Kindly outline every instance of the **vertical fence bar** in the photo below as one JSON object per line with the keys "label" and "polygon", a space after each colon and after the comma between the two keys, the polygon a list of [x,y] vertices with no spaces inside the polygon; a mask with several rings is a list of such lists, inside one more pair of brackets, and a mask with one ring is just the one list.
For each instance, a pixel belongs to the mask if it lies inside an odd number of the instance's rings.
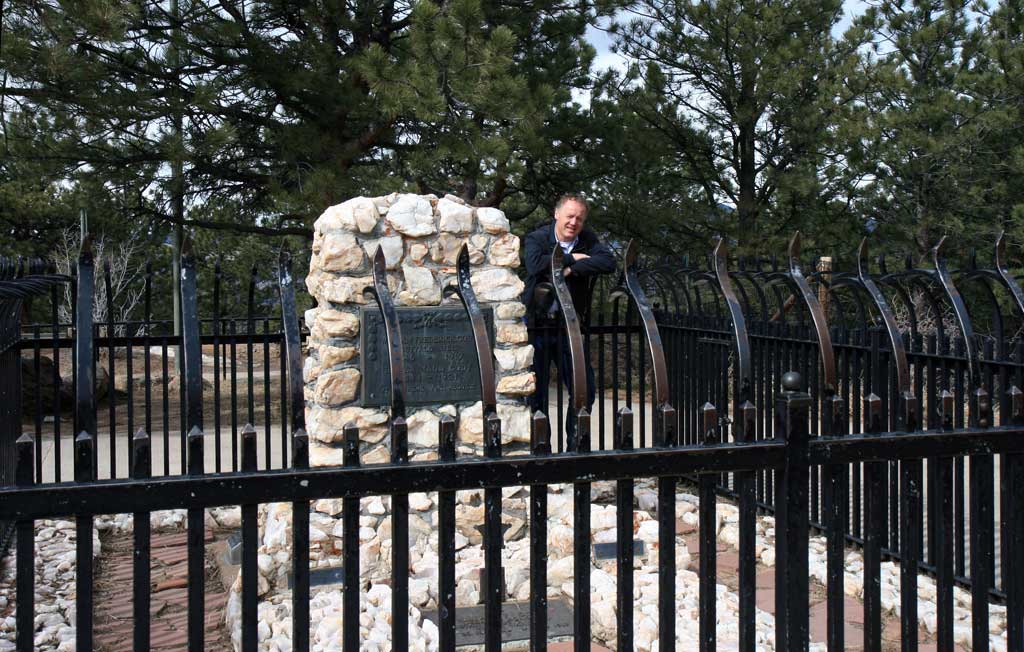
{"label": "vertical fence bar", "polygon": [[[59,310],[60,296],[57,286],[53,286],[51,292],[52,355],[53,365],[52,387],[59,388],[62,384],[62,379],[60,373],[60,331]],[[62,482],[62,457],[61,424],[62,411],[61,402],[61,392],[55,390],[53,398],[53,416],[54,436],[53,440],[54,456],[54,482]],[[38,480],[42,481],[41,475]]]}
{"label": "vertical fence bar", "polygon": [[811,397],[802,391],[802,378],[796,372],[787,372],[782,379],[782,393],[776,398],[776,435],[786,441],[785,462],[779,474],[778,491],[776,503],[776,581],[775,598],[776,620],[776,650],[807,650],[809,645],[808,574],[808,489],[809,473],[808,450],[808,414]]}
{"label": "vertical fence bar", "polygon": [[255,386],[254,370],[255,320],[255,294],[258,277],[258,270],[255,264],[251,268],[249,277],[246,322],[246,393],[247,423],[255,423],[255,398],[254,394]]}
{"label": "vertical fence bar", "polygon": [[[33,329],[33,348],[32,355],[34,376],[37,380],[33,393],[35,414],[34,425],[34,440],[36,449],[34,454],[35,466],[35,475],[41,483],[43,479],[42,470],[42,431],[44,412],[42,401],[41,354],[41,334],[39,325],[35,325]],[[54,391],[54,400],[58,392]],[[55,477],[55,481],[59,482],[59,478]]]}
{"label": "vertical fence bar", "polygon": [[[439,590],[438,602],[439,618],[439,652],[454,652],[456,645],[456,612],[455,593],[456,589],[455,570],[456,563],[455,534],[456,527],[455,512],[455,491],[438,491],[438,526]],[[439,456],[442,461],[454,463],[456,456],[455,436],[456,430],[456,420],[450,415],[444,414],[439,421]],[[531,536],[537,526],[531,520]],[[531,488],[531,501],[534,494]]]}
{"label": "vertical fence bar", "polygon": [[[983,652],[989,650],[989,609],[988,604],[989,592],[992,586],[993,534],[993,519],[992,504],[994,468],[992,455],[971,455],[970,460],[970,555],[972,610],[972,651]],[[970,399],[970,426],[978,428],[989,428],[992,424],[992,409],[990,395],[984,388],[979,387],[972,391]]]}
{"label": "vertical fence bar", "polygon": [[[241,504],[242,558],[241,562],[242,594],[242,652],[256,652],[258,648],[258,568],[257,564],[258,542],[257,503]],[[253,424],[246,424],[242,433],[242,472],[254,472],[258,469],[257,458],[257,434]]]}
{"label": "vertical fence bar", "polygon": [[[914,652],[918,649],[918,594],[917,587],[921,550],[920,545],[922,512],[921,508],[923,473],[921,459],[902,459],[900,463],[899,494],[900,505],[899,514],[899,525],[901,608],[901,651]],[[900,394],[898,423],[908,432],[916,431],[918,423],[918,400],[909,390]]]}
{"label": "vertical fence bar", "polygon": [[[359,575],[359,534],[360,498],[346,495],[343,499],[343,571],[345,575],[343,590],[343,652],[359,652],[359,597],[360,590]],[[356,468],[360,467],[359,450],[359,431],[353,422],[345,425],[343,432],[344,438],[343,464],[347,468]],[[397,614],[393,612],[392,619],[397,618]]]}
{"label": "vertical fence bar", "polygon": [[223,364],[220,344],[221,298],[220,294],[222,279],[221,262],[217,259],[214,268],[212,339],[213,357],[213,391],[215,466],[215,471],[219,473],[225,471],[222,465],[221,438],[221,368]]}
{"label": "vertical fence bar", "polygon": [[[710,474],[701,474],[698,480],[699,518],[699,649],[703,652],[713,652],[716,648],[717,607],[716,603],[717,567],[717,545],[716,478]],[[701,409],[701,420],[702,444],[709,445],[719,443],[718,411],[709,401]],[[673,608],[669,611],[663,611],[668,607],[663,604],[661,613],[671,615],[674,628],[674,582],[669,596],[670,604]],[[670,499],[674,508],[674,486],[671,492],[666,492],[666,498]],[[670,562],[673,581],[676,569],[673,554]],[[661,562],[659,571],[663,572],[664,566]],[[659,503],[662,498],[659,490]]]}
{"label": "vertical fence bar", "polygon": [[[530,492],[530,652],[547,652],[547,559],[548,555],[547,540],[547,485],[531,485]],[[551,455],[549,419],[542,412],[536,411],[531,418],[531,453],[536,456]],[[454,648],[447,650],[442,647],[442,652],[453,652]]]}
{"label": "vertical fence bar", "polygon": [[232,319],[229,323],[230,354],[231,358],[230,363],[231,421],[231,429],[232,471],[239,471],[238,412],[238,376],[237,353],[237,323]]}
{"label": "vertical fence bar", "polygon": [[[292,441],[291,465],[293,469],[309,469],[308,435],[305,430],[304,411],[304,394],[300,335],[293,280],[291,273],[291,255],[283,247],[279,257],[278,280],[283,336],[282,375],[282,405],[281,409],[282,433],[290,432]],[[309,500],[297,500],[292,502],[292,573],[293,577],[292,600],[292,640],[294,652],[308,652],[310,623],[309,536]],[[346,574],[345,587],[352,581],[358,582],[358,571],[353,580]],[[344,560],[344,573],[350,573],[348,561]],[[282,454],[286,454],[287,446],[282,443]],[[215,328],[220,328],[219,322],[215,322]]]}
{"label": "vertical fence bar", "polygon": [[[1005,492],[1001,510],[1007,514],[1004,540],[1007,544],[1003,549],[1003,582],[1007,595],[1007,647],[1010,652],[1024,652],[1024,564],[1020,551],[1024,550],[1024,517],[1020,504],[1024,490],[1024,456],[1020,453],[1003,454],[1005,460],[1003,481]],[[1009,414],[1002,412],[1002,418],[1005,423],[1019,427],[1024,424],[1024,393],[1014,384],[1008,391]]]}
{"label": "vertical fence bar", "polygon": [[[293,525],[292,536],[292,572],[293,578],[292,601],[292,639],[294,652],[309,652],[310,613],[309,544],[309,500],[301,500],[292,502]],[[292,431],[292,469],[309,469],[309,456],[308,435],[302,426]],[[346,565],[345,572],[350,571]]]}
{"label": "vertical fence bar", "polygon": [[[391,499],[392,521],[392,571],[393,575],[392,592],[392,633],[393,649],[397,650],[408,649],[408,612],[409,608],[408,587],[409,571],[408,494],[392,494]],[[403,415],[391,419],[390,429],[391,445],[391,464],[408,464],[407,424]]]}
{"label": "vertical fence bar", "polygon": [[[187,237],[182,247],[181,271],[182,351],[182,366],[185,409],[183,415],[182,425],[187,433],[186,452],[187,470],[189,476],[198,476],[204,474],[204,454],[202,368],[196,282],[196,262],[191,250],[191,240]],[[188,587],[188,640],[189,652],[199,652],[204,649],[205,619],[205,509],[192,507],[187,510]]]}
{"label": "vertical fence bar", "polygon": [[[590,586],[591,557],[590,510],[591,482],[575,482],[573,486],[574,526],[574,564],[573,592],[574,596],[574,652],[590,652],[591,641]],[[583,454],[591,453],[590,438],[590,415],[585,407],[578,410],[576,418],[575,446],[574,453]]]}
{"label": "vertical fence bar", "polygon": [[[73,375],[75,379],[75,427],[76,435],[74,449],[74,480],[81,483],[93,481],[96,477],[95,468],[96,405],[94,368],[92,364],[94,350],[92,309],[94,293],[94,268],[90,237],[85,236],[78,263],[78,275],[75,306],[75,366]],[[76,519],[76,650],[80,652],[93,652],[93,518],[91,514],[77,514]]]}
{"label": "vertical fence bar", "polygon": [[[151,334],[152,320],[151,302],[152,282],[152,261],[147,261],[145,269],[144,294],[144,400],[145,404],[143,429],[151,439],[152,433],[152,369],[150,348],[152,344]],[[150,438],[150,472],[152,469],[152,442]]]}
{"label": "vertical fence bar", "polygon": [[[882,540],[885,517],[885,503],[884,486],[887,463],[872,461],[864,464],[865,489],[864,546],[863,596],[864,610],[864,647],[867,652],[881,652],[881,573],[880,569]],[[879,433],[884,430],[881,400],[877,394],[872,393],[864,399],[864,413],[866,422],[865,433]]]}
{"label": "vertical fence bar", "polygon": [[[953,489],[954,469],[953,458],[947,457],[935,458],[936,477],[935,482],[936,492],[933,499],[937,503],[935,530],[936,534],[935,547],[935,561],[937,580],[936,602],[937,610],[936,619],[937,625],[936,630],[937,647],[939,652],[952,652],[954,648],[953,626],[954,610],[953,594],[954,576],[954,535]],[[949,431],[954,429],[954,395],[948,390],[943,389],[939,397],[938,415],[941,420],[942,430]]]}
{"label": "vertical fence bar", "polygon": [[[634,646],[634,622],[633,618],[634,596],[633,582],[634,556],[632,537],[633,531],[633,516],[634,482],[631,478],[617,481],[616,502],[616,521],[617,594],[616,598],[617,624],[617,650],[632,650]],[[623,407],[616,416],[614,435],[614,446],[616,450],[628,451],[633,449],[633,416],[629,408]]]}
{"label": "vertical fence bar", "polygon": [[[92,652],[93,648],[93,516],[89,514],[77,514],[76,522],[76,649],[85,652]],[[82,483],[95,481],[95,455],[94,450],[95,440],[93,435],[83,430],[77,436],[75,442],[75,482]],[[80,364],[79,369],[80,373],[89,370],[90,364]],[[86,385],[80,378],[79,387]]]}
{"label": "vertical fence bar", "polygon": [[[144,652],[150,649],[151,568],[150,563],[151,528],[150,511],[133,512],[133,648],[135,652]],[[149,435],[144,429],[140,428],[133,437],[132,458],[130,473],[133,479],[145,480],[151,477],[151,443]]]}
{"label": "vertical fence bar", "polygon": [[[272,452],[272,441],[271,386],[270,375],[271,371],[270,358],[270,327],[269,320],[264,316],[263,323],[262,343],[263,365],[263,376],[262,383],[264,396],[263,401],[265,456],[265,463],[264,468],[269,469],[274,468]],[[282,457],[281,468],[285,466],[284,462],[286,458]],[[286,449],[282,451],[282,456],[286,454]]]}
{"label": "vertical fence bar", "polygon": [[[846,465],[835,464],[825,466],[823,479],[827,534],[827,644],[830,651],[837,652],[845,649],[844,631],[845,627],[845,593],[844,589],[845,567],[845,546],[848,517],[848,496],[847,491],[848,469]],[[835,394],[826,398],[824,404],[824,435],[835,436],[845,434],[847,424],[843,399]]]}
{"label": "vertical fence bar", "polygon": [[[736,474],[736,489],[739,500],[739,539],[738,543],[739,605],[739,652],[753,652],[756,645],[756,514],[755,476],[753,471],[743,471]],[[736,441],[746,443],[754,442],[756,426],[756,407],[748,400],[739,405],[736,435]]]}
{"label": "vertical fence bar", "polygon": [[[484,596],[485,652],[499,652],[501,645],[501,605],[503,590],[503,576],[501,555],[503,540],[501,519],[502,501],[501,487],[487,487],[484,491],[484,504],[485,508],[483,540],[484,546],[484,573],[486,586],[480,587]],[[484,436],[485,456],[490,459],[497,459],[501,457],[501,422],[496,413],[492,412],[484,416]],[[577,424],[578,431],[582,424]]]}
{"label": "vertical fence bar", "polygon": [[[34,520],[18,520],[16,524],[16,552],[17,556],[16,583],[16,637],[15,644],[17,652],[31,652],[33,647],[35,608],[34,600],[35,588],[35,573]],[[16,481],[19,486],[29,486],[33,484],[33,466],[34,444],[33,438],[29,434],[24,434],[16,441],[17,453]]]}

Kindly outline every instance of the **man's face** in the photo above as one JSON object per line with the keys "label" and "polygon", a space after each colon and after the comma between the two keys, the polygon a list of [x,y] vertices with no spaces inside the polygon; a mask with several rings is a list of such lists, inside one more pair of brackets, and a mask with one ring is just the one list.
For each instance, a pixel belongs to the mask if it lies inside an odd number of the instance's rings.
{"label": "man's face", "polygon": [[559,208],[555,211],[555,230],[558,240],[565,242],[573,241],[582,230],[587,216],[587,208],[581,203],[574,200],[568,200]]}

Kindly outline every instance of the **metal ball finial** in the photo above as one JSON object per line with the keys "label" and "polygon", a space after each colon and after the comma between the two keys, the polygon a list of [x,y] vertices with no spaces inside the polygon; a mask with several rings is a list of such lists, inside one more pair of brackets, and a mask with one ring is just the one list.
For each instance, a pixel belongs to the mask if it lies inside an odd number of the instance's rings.
{"label": "metal ball finial", "polygon": [[782,387],[784,391],[791,392],[801,391],[803,384],[802,375],[795,371],[790,371],[783,374],[782,379]]}

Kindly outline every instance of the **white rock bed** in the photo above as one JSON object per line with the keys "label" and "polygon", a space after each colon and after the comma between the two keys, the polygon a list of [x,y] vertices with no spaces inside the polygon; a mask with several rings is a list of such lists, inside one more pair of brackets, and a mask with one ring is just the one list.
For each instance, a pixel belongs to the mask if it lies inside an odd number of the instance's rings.
{"label": "white rock bed", "polygon": [[[75,522],[68,520],[43,520],[36,523],[35,536],[35,629],[33,649],[42,652],[71,652],[75,650],[75,553],[76,539]],[[11,553],[4,559],[0,572],[0,612],[6,612],[11,605],[10,613],[0,621],[0,652],[15,650],[16,624],[15,585],[16,557],[12,546]],[[101,550],[98,531],[93,529],[93,549],[94,559],[99,556]]]}
{"label": "white rock bed", "polygon": [[[42,520],[35,523],[35,629],[33,649],[42,652],[73,652],[76,648],[75,635],[76,574],[75,561],[76,531],[73,520]],[[0,567],[0,613],[7,613],[0,621],[0,652],[15,650],[16,628],[16,555],[13,546]],[[117,533],[131,533],[133,525],[132,514],[97,515],[94,520],[93,537],[94,563],[102,553],[99,533],[108,530]],[[151,513],[151,526],[154,533],[184,529],[186,510],[168,510]],[[225,527],[238,527],[231,524],[232,517],[237,515],[238,508],[217,508],[207,511],[208,517]]]}
{"label": "white rock bed", "polygon": [[[958,586],[953,586],[954,643],[970,649],[972,636],[971,593]],[[900,566],[891,560],[880,564],[881,589],[880,602],[882,610],[897,617],[901,614]],[[918,573],[918,620],[928,633],[934,635],[937,628],[937,587],[935,578]],[[860,551],[847,549],[844,577],[844,593],[863,601],[863,556]],[[1007,650],[1006,606],[989,603],[989,648],[994,652]],[[757,547],[760,563],[774,567],[775,556],[774,539],[774,517],[759,516],[757,528]],[[809,539],[809,575],[827,587],[827,568],[826,537],[816,536]],[[720,541],[736,548],[738,540],[738,511],[736,507],[719,503],[717,509],[720,520],[725,521],[718,534]]]}
{"label": "white rock bed", "polygon": [[[645,541],[648,552],[634,567],[634,624],[636,651],[657,652],[657,550],[656,493],[647,482],[636,483],[633,537]],[[390,587],[377,582],[390,573],[388,541],[374,546],[375,530],[363,526],[360,533],[362,582],[371,588],[361,593],[360,638],[370,652],[390,652]],[[437,569],[436,534],[429,530],[424,536],[411,527],[409,636],[412,650],[436,651],[438,643],[436,626],[422,617],[422,612],[437,608]],[[557,485],[548,491],[548,596],[572,600],[572,495]],[[591,575],[592,640],[615,649],[616,624],[614,559],[593,563]],[[698,638],[699,576],[689,569],[690,555],[681,536],[677,538],[677,644],[684,650]],[[311,608],[311,650],[325,652],[341,649],[341,589],[314,589]],[[269,652],[290,651],[290,593],[280,592],[260,603],[260,648]],[[456,601],[459,606],[476,604],[479,597],[478,574],[484,563],[481,546],[456,532]],[[508,601],[529,599],[529,540],[505,541],[503,556]],[[720,583],[717,587],[717,649],[736,649],[738,642],[738,596]],[[615,542],[615,506],[591,504],[592,542]],[[882,610],[899,617],[899,565],[886,561],[882,566]],[[716,507],[718,540],[735,548],[738,540],[738,508],[720,500]],[[954,590],[955,640],[970,648],[970,594],[957,586]],[[935,632],[935,580],[919,574],[919,619],[928,632]],[[762,516],[757,519],[756,553],[761,564],[774,567],[774,518]],[[846,559],[845,593],[862,600],[862,553],[849,550]],[[827,584],[825,538],[818,536],[809,540],[809,574],[823,585]],[[1006,650],[1006,609],[999,605],[990,605],[990,647],[995,651]],[[757,609],[757,650],[774,650],[774,616]],[[697,531],[697,496],[681,492],[677,496],[677,513],[688,530]],[[236,588],[229,598],[227,620],[237,650],[240,643],[240,597]],[[609,502],[615,496],[613,483],[596,483],[591,501]],[[261,586],[268,585],[262,571],[272,571],[276,561],[262,554]],[[432,496],[419,495],[410,498],[428,511]],[[313,562],[320,567],[330,562],[329,555],[322,554]],[[276,525],[278,541],[287,533],[280,520]],[[811,650],[825,650],[824,642],[811,643]],[[373,571],[368,573],[365,562],[370,562]]]}
{"label": "white rock bed", "polygon": [[[75,523],[63,519],[36,522],[36,628],[34,648],[43,652],[75,650]],[[635,537],[648,543],[648,556],[637,560],[634,573],[634,623],[637,651],[657,652],[657,577],[656,522],[651,515],[658,499],[650,487],[638,486],[634,495],[641,508],[634,513]],[[410,650],[437,650],[437,628],[421,614],[436,607],[437,585],[436,536],[418,538],[410,554]],[[572,599],[572,494],[554,486],[549,494],[548,596]],[[614,649],[616,628],[614,559],[593,564],[591,578],[593,639]],[[375,583],[361,594],[360,638],[366,651],[390,651],[390,587]],[[311,648],[319,652],[341,649],[341,590],[320,590],[311,600]],[[290,596],[280,594],[260,603],[260,649],[270,652],[291,651]],[[697,639],[698,574],[682,569],[677,574],[677,643],[683,647]],[[483,567],[483,550],[457,534],[457,604],[476,604],[480,588],[474,574]],[[529,598],[529,540],[506,542],[503,557],[509,600],[524,600]],[[0,612],[9,612],[0,622],[0,652],[15,649],[15,556],[12,549],[0,568]],[[718,584],[718,649],[731,650],[736,646],[738,597],[722,584]],[[969,647],[971,635],[970,592],[954,586],[954,637],[957,644]],[[891,561],[881,564],[882,609],[898,617],[900,610],[899,566]],[[919,574],[919,622],[932,634],[936,627],[935,579]],[[615,541],[615,506],[592,505],[591,519],[594,543]],[[762,516],[758,518],[756,552],[762,565],[774,566],[774,518]],[[735,547],[738,539],[738,511],[734,505],[718,501],[718,540]],[[850,596],[863,599],[863,557],[859,551],[847,551],[844,590]],[[827,584],[825,537],[811,537],[809,544],[809,574],[823,585]],[[120,534],[132,531],[132,515],[97,516],[94,531],[94,556],[102,554],[98,532],[109,529]],[[990,604],[990,648],[997,652],[1006,649],[1006,607]],[[151,522],[154,532],[182,529],[185,522],[185,509],[152,513]],[[757,610],[757,649],[774,650],[774,617]],[[687,526],[697,527],[697,497],[682,492],[677,495],[677,514]],[[239,527],[239,508],[218,508],[207,511],[209,524],[230,528]],[[229,598],[226,621],[239,648],[240,600],[236,591]],[[691,555],[677,536],[677,569],[688,567]],[[825,649],[820,642],[811,649]],[[598,495],[611,493],[596,488]]]}
{"label": "white rock bed", "polygon": [[[390,588],[379,581],[390,575],[388,541],[381,542],[373,528],[360,528],[360,569],[364,585],[369,582],[370,588],[361,592],[360,637],[364,651],[391,652]],[[647,544],[647,555],[637,559],[634,568],[634,622],[636,649],[645,652],[657,651],[657,524],[651,513],[658,499],[650,488],[639,487],[635,495],[642,508],[634,511],[634,536]],[[411,527],[409,635],[410,649],[424,652],[438,649],[437,627],[422,614],[437,608],[438,564],[435,532]],[[573,565],[572,493],[562,486],[550,487],[548,502],[548,597],[571,600]],[[591,588],[592,639],[614,649],[616,633],[615,560],[592,561]],[[677,643],[683,650],[698,637],[699,578],[695,572],[688,570],[691,558],[682,537],[677,537],[676,560]],[[315,652],[340,651],[342,632],[342,592],[340,588],[314,589],[311,601],[311,649]],[[271,652],[288,652],[291,648],[291,592],[279,590],[267,593],[259,608],[259,649]],[[476,605],[479,600],[479,573],[484,564],[481,544],[462,534],[471,528],[460,521],[456,539],[456,605]],[[278,547],[290,537],[282,515],[271,508],[260,561],[260,590],[283,584],[275,575],[288,559]],[[507,600],[524,601],[529,599],[529,539],[506,541],[502,552]],[[736,648],[738,641],[738,596],[722,584],[718,584],[718,649]],[[591,505],[591,521],[594,543],[615,542],[615,506]],[[227,623],[236,649],[240,649],[241,602],[238,579],[228,600]],[[774,650],[774,619],[771,614],[757,610],[758,649]],[[412,495],[409,503],[424,507],[420,517],[435,523],[432,496]],[[677,503],[678,513],[695,516],[696,498],[680,493]],[[594,498],[607,498],[614,484],[595,486]],[[526,641],[506,647],[510,649],[526,648]],[[328,560],[314,554],[316,566]],[[505,505],[523,500],[506,498]],[[720,519],[730,506],[722,505]],[[276,543],[267,547],[268,538]]]}

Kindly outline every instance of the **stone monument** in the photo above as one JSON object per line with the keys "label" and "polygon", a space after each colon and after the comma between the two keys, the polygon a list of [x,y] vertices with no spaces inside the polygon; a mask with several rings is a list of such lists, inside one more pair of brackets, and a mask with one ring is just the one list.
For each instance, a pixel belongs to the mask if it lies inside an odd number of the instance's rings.
{"label": "stone monument", "polygon": [[[509,232],[509,223],[500,209],[468,207],[460,198],[394,194],[383,197],[353,199],[327,209],[316,222],[307,286],[318,305],[304,315],[310,332],[304,367],[307,430],[309,435],[311,467],[342,464],[343,427],[351,422],[359,427],[361,465],[389,462],[388,403],[380,394],[377,308],[362,290],[372,284],[368,261],[379,246],[386,257],[389,289],[400,312],[408,382],[413,375],[407,414],[410,463],[437,459],[439,419],[446,414],[457,419],[457,455],[483,455],[483,416],[478,390],[475,399],[465,380],[479,377],[474,353],[468,366],[459,322],[469,323],[457,296],[445,300],[443,288],[456,282],[456,259],[464,242],[469,248],[473,288],[484,312],[491,318],[499,416],[502,422],[502,454],[512,455],[528,453],[530,412],[525,400],[534,391],[533,348],[528,343],[521,295],[524,286],[515,271],[519,264],[520,239]],[[263,505],[260,515],[259,583],[261,648],[272,649],[272,640],[290,634],[291,504]],[[380,631],[380,650],[390,635],[388,601],[381,596],[390,591],[391,527],[388,496],[361,500],[359,569],[366,599],[362,613],[371,615],[364,640],[371,643]],[[420,619],[415,610],[437,608],[436,494],[411,494],[410,499],[410,644],[430,642],[432,623]],[[482,491],[467,491],[456,494],[458,606],[469,606],[478,602],[481,559],[472,558],[479,549],[483,519]],[[314,500],[310,516],[310,565],[314,571],[342,565],[342,499]],[[321,632],[317,621],[332,622],[340,637],[341,591],[337,573],[319,573],[325,584],[313,580],[311,641],[333,639],[334,630]],[[527,533],[525,490],[514,487],[503,490],[503,519],[506,542],[515,544],[506,554],[515,554]],[[240,581],[235,581],[226,617],[238,650],[240,644]],[[508,588],[510,598],[528,591],[527,570],[512,566],[513,585]],[[433,370],[416,369],[432,357],[446,359]]]}

